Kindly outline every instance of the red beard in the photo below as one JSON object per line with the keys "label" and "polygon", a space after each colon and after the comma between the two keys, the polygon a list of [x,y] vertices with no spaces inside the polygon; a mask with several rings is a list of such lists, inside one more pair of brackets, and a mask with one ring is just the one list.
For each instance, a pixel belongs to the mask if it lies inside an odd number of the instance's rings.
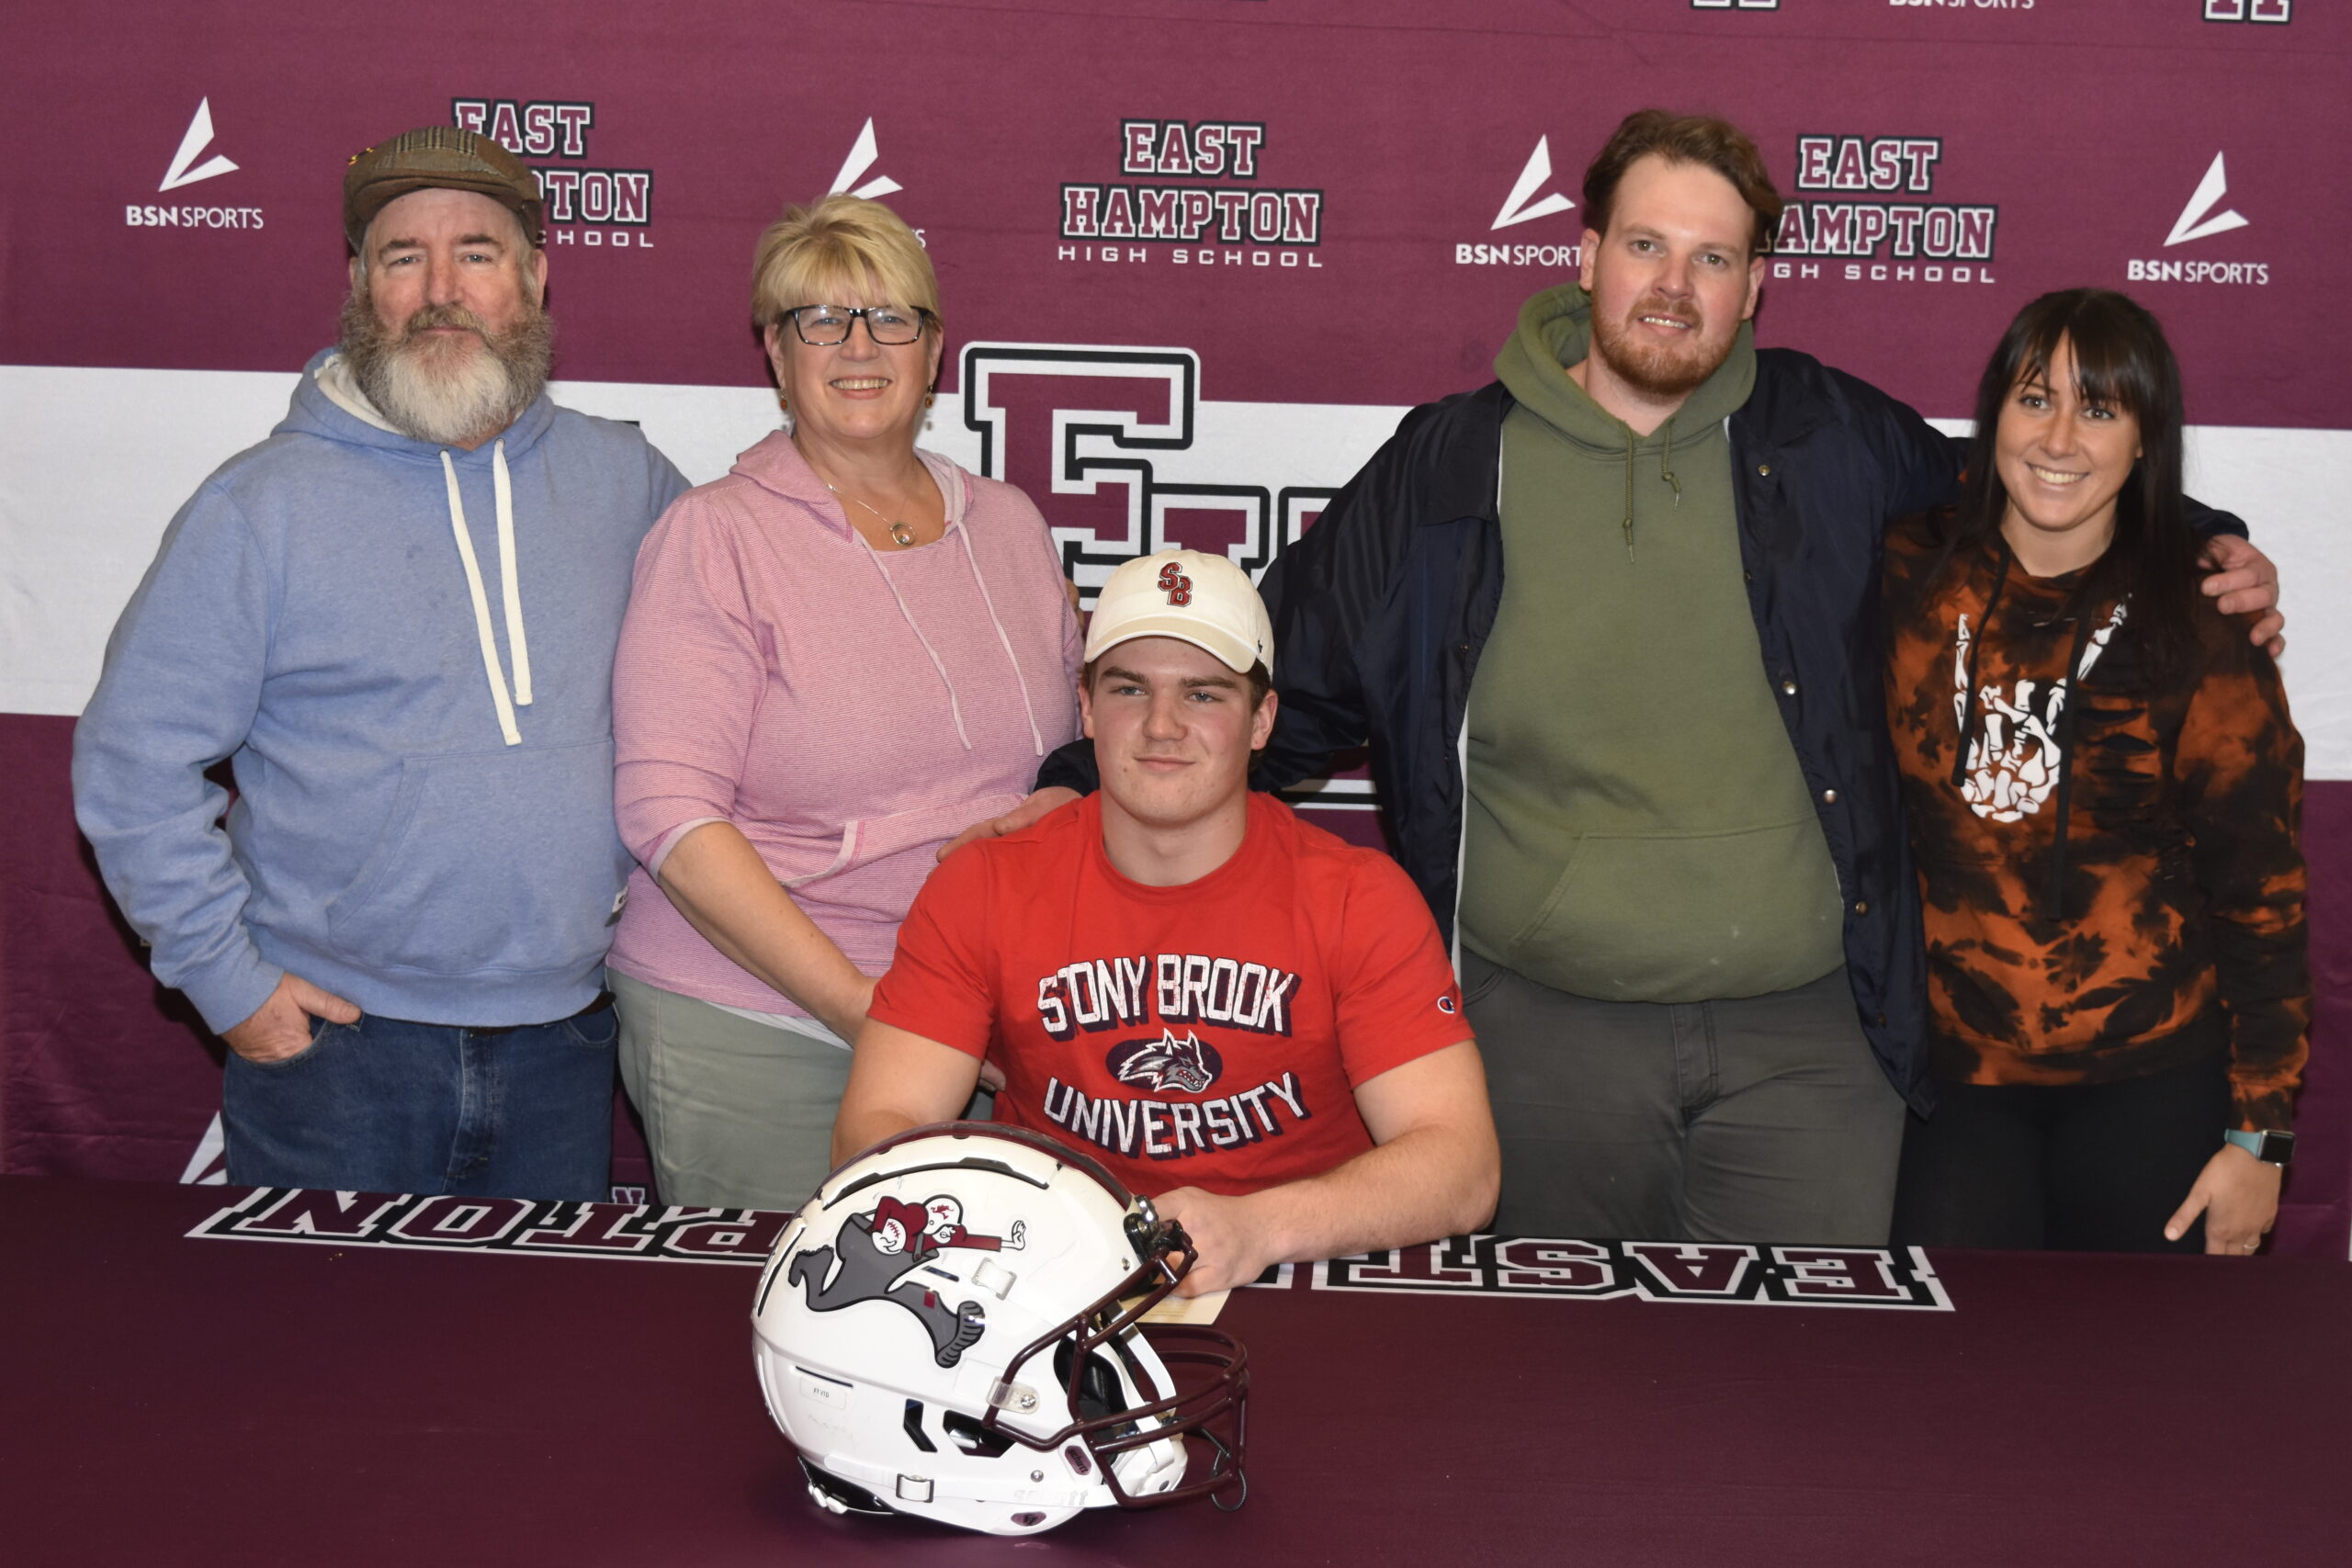
{"label": "red beard", "polygon": [[[1622,320],[1593,315],[1593,350],[1620,379],[1645,395],[1656,398],[1681,397],[1700,387],[1726,360],[1736,339],[1736,330],[1719,344],[1709,343],[1705,321],[1693,306],[1670,306],[1653,299],[1637,302]],[[1644,314],[1665,315],[1691,324],[1683,341],[1661,344],[1641,338],[1635,323]]]}

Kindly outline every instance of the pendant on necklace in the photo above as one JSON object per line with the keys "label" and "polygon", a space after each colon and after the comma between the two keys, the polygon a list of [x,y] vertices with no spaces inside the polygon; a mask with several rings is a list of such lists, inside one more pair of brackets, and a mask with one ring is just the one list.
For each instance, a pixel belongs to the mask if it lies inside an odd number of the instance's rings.
{"label": "pendant on necklace", "polygon": [[888,534],[894,544],[901,547],[910,547],[916,544],[916,536],[910,527],[903,521],[892,521],[888,528]]}

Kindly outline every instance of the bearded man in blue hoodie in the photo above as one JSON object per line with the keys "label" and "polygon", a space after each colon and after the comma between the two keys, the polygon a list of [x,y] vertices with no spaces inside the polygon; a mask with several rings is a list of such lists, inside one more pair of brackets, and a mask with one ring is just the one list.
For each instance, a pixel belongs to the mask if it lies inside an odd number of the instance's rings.
{"label": "bearded man in blue hoodie", "polygon": [[[595,1200],[607,1194],[615,1024],[601,998],[602,963],[629,865],[613,818],[610,671],[639,540],[686,481],[633,427],[560,410],[548,400],[543,209],[535,174],[492,140],[438,126],[405,133],[353,159],[344,184],[351,286],[338,346],[311,359],[277,430],[215,472],[179,512],[109,641],[103,675],[74,736],[76,814],[115,899],[152,950],[155,977],[183,991],[230,1047],[222,1101],[230,1179],[240,1184]],[[224,759],[234,770],[235,799],[205,775]]]}

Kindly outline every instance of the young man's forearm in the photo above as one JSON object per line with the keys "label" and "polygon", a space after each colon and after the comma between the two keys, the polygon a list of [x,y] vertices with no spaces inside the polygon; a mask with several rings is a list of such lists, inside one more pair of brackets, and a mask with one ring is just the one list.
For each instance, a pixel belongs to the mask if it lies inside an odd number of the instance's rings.
{"label": "young man's forearm", "polygon": [[1490,1124],[1482,1118],[1464,1124],[1432,1124],[1412,1129],[1324,1174],[1239,1197],[1222,1197],[1189,1187],[1163,1194],[1158,1201],[1160,1213],[1185,1225],[1200,1254],[1182,1293],[1199,1294],[1247,1282],[1269,1265],[1344,1256],[1419,1243],[1475,1230],[1491,1217],[1498,1190],[1499,1161]]}
{"label": "young man's forearm", "polygon": [[886,1106],[852,1107],[845,1100],[833,1126],[831,1153],[835,1168],[867,1147],[924,1122],[902,1111]]}
{"label": "young man's forearm", "polygon": [[1313,1260],[1412,1244],[1475,1230],[1492,1217],[1498,1191],[1498,1151],[1490,1133],[1475,1127],[1432,1126],[1414,1130],[1318,1176],[1264,1190],[1245,1201],[1257,1207],[1273,1263]]}

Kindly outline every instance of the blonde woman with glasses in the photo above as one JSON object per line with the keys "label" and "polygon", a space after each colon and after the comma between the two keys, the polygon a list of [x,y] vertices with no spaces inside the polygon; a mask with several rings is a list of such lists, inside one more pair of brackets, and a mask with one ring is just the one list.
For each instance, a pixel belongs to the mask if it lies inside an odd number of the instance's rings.
{"label": "blonde woman with glasses", "polygon": [[1042,757],[1077,735],[1078,626],[1046,524],[1024,494],[915,446],[944,357],[938,285],[920,240],[880,204],[839,194],[786,213],[760,236],[752,300],[786,424],[742,453],[728,475],[672,504],[641,549],[614,673],[617,823],[639,863],[608,960],[620,1018],[622,1077],[644,1119],[662,1200],[687,1204],[797,1209],[829,1170],[828,1136],[875,980],[890,964],[899,923],[945,842],[1021,803]]}

